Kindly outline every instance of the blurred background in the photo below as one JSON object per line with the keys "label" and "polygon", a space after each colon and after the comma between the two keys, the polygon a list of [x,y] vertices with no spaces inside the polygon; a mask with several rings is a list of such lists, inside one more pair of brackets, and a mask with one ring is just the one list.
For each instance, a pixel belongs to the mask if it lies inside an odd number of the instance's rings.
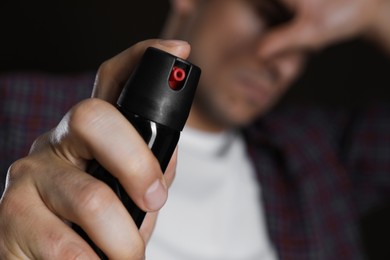
{"label": "blurred background", "polygon": [[[137,1],[121,0],[104,1],[100,0],[90,0],[78,1],[74,0],[60,1],[39,0],[35,1],[23,0],[1,0],[0,5],[0,72],[5,72],[25,70],[42,71],[54,73],[73,73],[96,70],[100,63],[138,41],[145,39],[158,37],[160,29],[163,25],[165,16],[169,8],[169,0],[154,1],[150,0]],[[307,72],[289,93],[285,100],[331,104],[349,105],[362,104],[371,99],[389,101],[390,92],[389,87],[389,73],[390,63],[383,53],[365,41],[359,40],[353,40],[327,49],[315,55],[309,63]]]}
{"label": "blurred background", "polygon": [[164,20],[165,15],[168,9],[168,1],[161,0],[157,1],[145,0],[141,1],[121,0],[104,1],[100,0],[85,0],[81,1],[73,0],[52,1],[44,0],[31,1],[27,0],[1,0],[0,5],[0,30],[1,34],[0,49],[0,70],[37,70],[61,73],[66,72],[76,72],[88,70],[95,70],[101,62],[142,39],[157,37]]}
{"label": "blurred background", "polygon": [[[60,0],[55,1],[43,0],[0,0],[0,75],[18,72],[32,72],[47,73],[52,75],[94,73],[102,62],[140,40],[158,37],[169,7],[169,0],[145,0],[141,1],[121,0],[104,1],[100,0]],[[309,62],[306,72],[298,81],[281,103],[296,102],[343,106],[360,106],[375,101],[390,102],[390,59],[374,46],[361,39],[354,39],[314,54]],[[362,220],[362,230],[366,238],[366,244],[373,259],[377,256],[382,256],[384,248],[388,253],[390,227],[388,223],[390,218],[390,209],[379,209]],[[36,134],[46,130],[40,128],[24,141],[27,150],[33,139]],[[2,151],[4,155],[10,151]],[[10,164],[6,161],[2,166]]]}

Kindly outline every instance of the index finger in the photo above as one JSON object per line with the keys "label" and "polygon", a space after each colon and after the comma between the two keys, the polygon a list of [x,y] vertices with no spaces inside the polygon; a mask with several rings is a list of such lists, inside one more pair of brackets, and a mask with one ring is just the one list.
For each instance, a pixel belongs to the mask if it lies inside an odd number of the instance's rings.
{"label": "index finger", "polygon": [[148,47],[154,47],[162,50],[184,59],[188,58],[190,51],[190,46],[186,41],[172,40],[167,40],[153,39],[140,42],[120,53],[114,57],[104,62],[100,67],[96,76],[92,97],[100,98],[113,104],[118,98],[123,86],[131,75],[131,73],[140,60],[143,54]]}
{"label": "index finger", "polygon": [[261,40],[259,44],[257,52],[260,57],[266,59],[280,55],[292,52],[298,52],[302,51],[315,50],[319,48],[323,41],[321,32],[311,23],[302,19],[292,20],[290,23],[278,27],[269,31]]}

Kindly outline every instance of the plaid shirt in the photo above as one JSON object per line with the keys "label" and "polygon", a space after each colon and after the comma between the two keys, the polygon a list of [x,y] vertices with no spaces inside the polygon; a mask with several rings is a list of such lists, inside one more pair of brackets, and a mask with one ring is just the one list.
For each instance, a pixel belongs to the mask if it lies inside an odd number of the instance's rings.
{"label": "plaid shirt", "polygon": [[[80,100],[90,96],[94,78],[93,74],[65,76],[57,76],[35,73],[27,74],[0,74],[0,167],[1,175],[5,176],[7,169],[12,162],[19,158],[26,156],[32,143],[38,136],[56,126],[62,117],[73,104]],[[2,193],[4,178],[0,178],[0,193]]]}
{"label": "plaid shirt", "polygon": [[[255,165],[261,186],[270,237],[281,259],[364,259],[358,228],[359,218],[369,210],[390,198],[390,106],[380,105],[374,107],[354,111],[315,109],[311,107],[287,107],[278,109],[244,131],[248,145],[248,151]],[[31,144],[37,136],[55,126],[67,110],[76,102],[89,96],[93,85],[93,74],[68,77],[37,74],[10,74],[0,76],[0,169],[4,177],[7,168],[13,160],[26,155]]]}
{"label": "plaid shirt", "polygon": [[283,108],[269,115],[247,131],[249,150],[257,168],[258,177],[261,183],[270,235],[282,259],[363,259],[362,247],[359,237],[358,223],[361,217],[374,207],[389,201],[390,195],[390,105],[378,106],[351,112],[338,110],[334,111],[301,107]]}

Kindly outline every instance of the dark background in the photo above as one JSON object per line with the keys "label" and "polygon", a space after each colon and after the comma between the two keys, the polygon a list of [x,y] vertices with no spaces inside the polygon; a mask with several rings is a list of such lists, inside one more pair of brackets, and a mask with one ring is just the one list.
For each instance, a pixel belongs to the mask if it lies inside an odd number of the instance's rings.
{"label": "dark background", "polygon": [[126,0],[56,0],[52,1],[46,0],[0,0],[0,70],[40,70],[54,72],[77,72],[87,70],[95,70],[101,62],[125,49],[134,43],[143,39],[154,38],[158,36],[169,6],[167,0],[144,0],[140,1]]}
{"label": "dark background", "polygon": [[[96,71],[100,63],[140,40],[158,37],[160,29],[163,25],[165,16],[169,8],[168,0],[145,0],[141,1],[121,0],[67,0],[61,1],[35,0],[0,0],[0,73],[8,73],[18,71],[34,71],[58,74]],[[314,55],[309,61],[306,73],[298,81],[281,104],[292,102],[313,103],[322,105],[361,106],[375,101],[390,102],[390,97],[390,63],[388,57],[382,52],[364,40],[356,39],[334,46]],[[379,209],[362,220],[362,230],[365,235],[371,259],[383,259],[384,255],[390,256],[388,235],[390,231],[390,209]]]}
{"label": "dark background", "polygon": [[[99,64],[138,41],[145,39],[158,37],[160,29],[163,25],[166,14],[169,9],[169,0],[154,1],[150,0],[136,1],[126,0],[88,0],[78,1],[74,0],[60,1],[39,0],[35,1],[23,0],[1,0],[0,8],[0,72],[27,70],[42,71],[54,73],[70,73],[96,70]],[[311,103],[350,105],[364,104],[373,100],[389,101],[390,94],[389,83],[389,73],[390,63],[388,58],[380,51],[366,42],[358,40],[354,40],[330,48],[314,56],[309,63],[307,72],[290,92],[284,100],[289,100]]]}

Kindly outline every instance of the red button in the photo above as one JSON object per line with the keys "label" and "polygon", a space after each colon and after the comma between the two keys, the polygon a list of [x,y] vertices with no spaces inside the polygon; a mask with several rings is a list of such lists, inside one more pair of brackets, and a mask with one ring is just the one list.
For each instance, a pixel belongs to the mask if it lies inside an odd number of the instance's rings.
{"label": "red button", "polygon": [[174,90],[179,90],[183,85],[186,75],[185,71],[181,68],[175,66],[172,70],[169,79],[169,86]]}

